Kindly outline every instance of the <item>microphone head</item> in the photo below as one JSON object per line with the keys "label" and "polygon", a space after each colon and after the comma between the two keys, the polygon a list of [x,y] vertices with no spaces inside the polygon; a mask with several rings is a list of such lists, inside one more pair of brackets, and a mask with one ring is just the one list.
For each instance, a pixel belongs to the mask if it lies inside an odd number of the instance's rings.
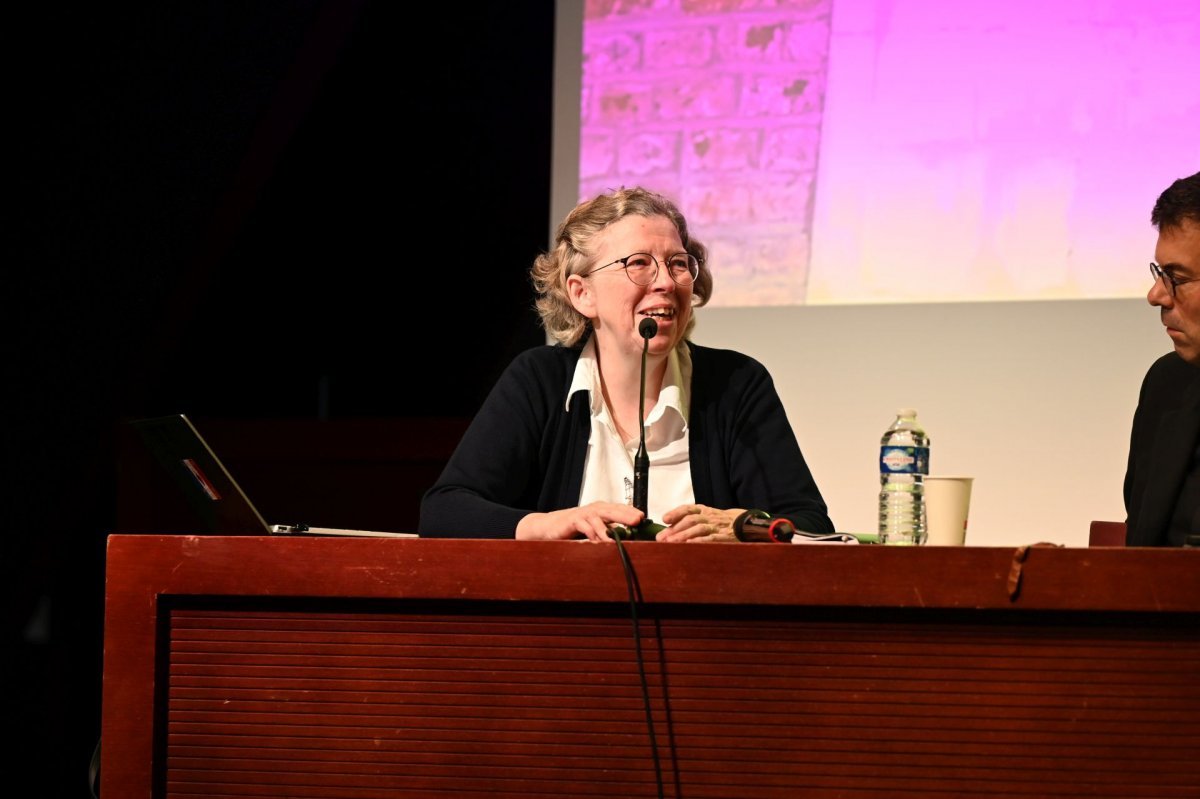
{"label": "microphone head", "polygon": [[653,338],[657,335],[658,329],[658,324],[652,317],[644,317],[639,324],[638,331],[643,338],[648,340]]}

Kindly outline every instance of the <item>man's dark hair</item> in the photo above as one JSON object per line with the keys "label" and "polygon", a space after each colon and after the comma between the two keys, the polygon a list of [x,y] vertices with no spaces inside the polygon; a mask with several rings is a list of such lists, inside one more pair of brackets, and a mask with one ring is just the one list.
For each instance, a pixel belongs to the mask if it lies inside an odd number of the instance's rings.
{"label": "man's dark hair", "polygon": [[1178,227],[1188,218],[1200,224],[1200,171],[1190,176],[1176,180],[1158,197],[1151,214],[1151,223],[1159,230]]}

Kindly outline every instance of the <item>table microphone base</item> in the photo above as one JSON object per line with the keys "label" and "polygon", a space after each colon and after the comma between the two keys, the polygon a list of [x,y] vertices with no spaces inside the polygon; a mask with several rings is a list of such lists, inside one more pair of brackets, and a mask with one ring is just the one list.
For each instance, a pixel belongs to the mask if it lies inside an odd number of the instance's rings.
{"label": "table microphone base", "polygon": [[633,528],[623,525],[613,525],[609,527],[609,533],[612,538],[624,541],[655,541],[657,533],[667,528],[663,525],[646,519]]}

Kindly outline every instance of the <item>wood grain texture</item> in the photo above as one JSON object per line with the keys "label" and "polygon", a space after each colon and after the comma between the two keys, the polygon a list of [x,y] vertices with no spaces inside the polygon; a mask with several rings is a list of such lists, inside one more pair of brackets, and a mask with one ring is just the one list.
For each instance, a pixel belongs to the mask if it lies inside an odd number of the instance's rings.
{"label": "wood grain texture", "polygon": [[638,609],[641,651],[654,731],[647,723],[623,571],[612,547],[504,542],[113,536],[109,544],[102,792],[119,797],[569,797],[658,795],[652,745],[657,747],[665,797],[1196,797],[1200,773],[1200,552],[1039,549],[1026,554],[1022,591],[1014,601],[1005,590],[1011,550],[930,548],[628,545],[646,601]]}

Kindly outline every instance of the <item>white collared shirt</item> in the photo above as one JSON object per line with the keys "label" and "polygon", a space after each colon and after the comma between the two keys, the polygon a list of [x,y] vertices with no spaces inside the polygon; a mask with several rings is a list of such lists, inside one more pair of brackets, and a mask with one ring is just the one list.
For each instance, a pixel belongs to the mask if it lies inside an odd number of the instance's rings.
{"label": "white collared shirt", "polygon": [[[684,344],[670,352],[658,400],[646,420],[646,447],[650,465],[647,494],[649,518],[660,523],[665,512],[680,505],[695,502],[690,471],[687,418],[690,393],[691,367],[690,354]],[[581,353],[566,400],[568,413],[572,396],[578,391],[589,391],[591,427],[579,502],[581,506],[596,501],[633,504],[633,459],[639,446],[639,437],[622,442],[603,396],[594,339],[590,339]]]}

